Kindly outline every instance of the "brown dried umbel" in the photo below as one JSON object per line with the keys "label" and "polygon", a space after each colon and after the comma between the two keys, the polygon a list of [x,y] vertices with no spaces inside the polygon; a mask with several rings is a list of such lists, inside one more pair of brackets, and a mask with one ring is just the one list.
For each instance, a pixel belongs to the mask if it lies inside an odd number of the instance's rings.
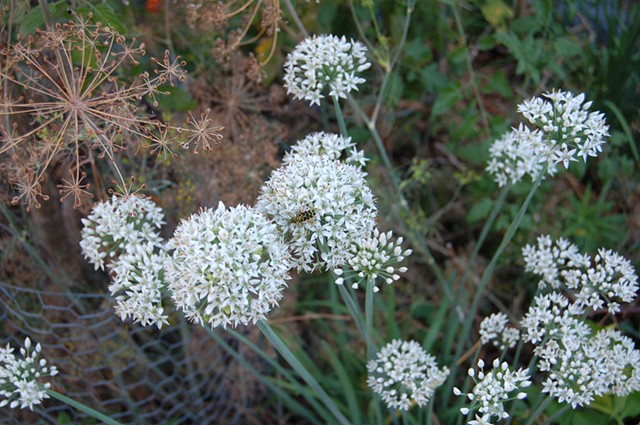
{"label": "brown dried umbel", "polygon": [[[256,43],[262,44],[261,39],[269,44],[264,46],[265,54],[260,59],[260,66],[264,65],[270,61],[276,51],[279,29],[282,24],[282,15],[279,0],[249,0],[242,2],[234,0],[221,1],[201,0],[183,0],[186,7],[186,19],[189,26],[200,31],[210,32],[212,28],[220,33],[227,32],[227,39],[225,43],[225,51],[229,54],[234,53],[241,46]],[[249,35],[252,28],[256,28],[253,35]],[[217,39],[218,47],[220,49],[220,43]],[[223,60],[229,56],[224,56]]]}
{"label": "brown dried umbel", "polygon": [[[57,25],[11,44],[0,53],[6,60],[0,72],[0,140],[1,170],[18,193],[11,202],[26,204],[28,208],[40,206],[40,200],[45,199],[41,185],[50,167],[69,168],[69,177],[58,186],[63,198],[72,197],[76,206],[80,205],[83,197],[88,194],[84,168],[88,165],[94,166],[96,158],[107,158],[112,164],[117,179],[126,192],[127,180],[120,172],[115,156],[119,150],[146,140],[154,149],[172,153],[172,148],[176,143],[187,149],[191,143],[211,150],[211,144],[221,142],[220,128],[204,113],[199,119],[192,117],[184,128],[163,123],[140,110],[144,100],[157,106],[156,97],[167,93],[161,87],[185,80],[184,64],[179,57],[173,58],[167,50],[161,59],[151,58],[156,67],[153,71],[131,76],[131,69],[145,53],[144,45],[125,37],[106,25],[94,21],[89,17],[75,16],[73,21]],[[128,71],[130,76],[122,77]]]}

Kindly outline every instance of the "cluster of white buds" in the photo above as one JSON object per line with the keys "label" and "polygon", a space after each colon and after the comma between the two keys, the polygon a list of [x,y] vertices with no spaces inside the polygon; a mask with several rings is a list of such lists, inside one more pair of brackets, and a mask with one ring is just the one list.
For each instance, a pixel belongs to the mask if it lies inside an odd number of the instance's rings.
{"label": "cluster of white buds", "polygon": [[333,271],[338,277],[335,283],[340,285],[353,277],[352,288],[357,288],[361,283],[372,282],[374,292],[378,292],[379,288],[374,283],[379,277],[388,285],[400,279],[399,273],[407,272],[407,268],[403,266],[396,269],[397,265],[413,252],[409,249],[402,250],[403,237],[394,240],[392,231],[383,234],[376,227],[371,235],[362,242],[357,242],[352,248],[352,255],[344,266]]}
{"label": "cluster of white buds", "polygon": [[465,396],[472,402],[471,407],[460,408],[462,415],[468,415],[475,411],[479,412],[474,419],[468,422],[469,425],[479,425],[490,424],[494,417],[499,420],[508,418],[509,414],[504,408],[504,403],[510,400],[526,398],[526,393],[521,391],[512,396],[513,392],[523,389],[531,385],[530,377],[528,369],[510,370],[507,362],[500,363],[499,359],[493,360],[493,370],[485,372],[484,368],[485,362],[481,359],[477,363],[478,373],[472,368],[468,369],[468,374],[476,384],[470,393],[463,393],[456,387],[453,391],[456,396]]}

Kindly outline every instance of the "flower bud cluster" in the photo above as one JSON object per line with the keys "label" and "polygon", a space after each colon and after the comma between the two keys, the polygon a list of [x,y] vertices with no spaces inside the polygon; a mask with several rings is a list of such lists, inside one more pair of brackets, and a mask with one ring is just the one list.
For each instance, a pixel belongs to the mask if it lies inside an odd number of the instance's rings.
{"label": "flower bud cluster", "polygon": [[346,279],[355,278],[352,286],[355,290],[361,283],[370,281],[374,283],[373,291],[378,293],[379,289],[374,282],[379,278],[387,284],[391,284],[400,278],[399,274],[407,271],[407,267],[395,267],[413,252],[409,249],[402,250],[403,237],[394,240],[392,232],[382,233],[376,227],[371,235],[364,240],[353,245],[351,250],[352,256],[347,259],[347,263],[340,268],[334,270],[335,274],[339,276],[335,283],[341,285]]}
{"label": "flower bud cluster", "polygon": [[477,363],[478,373],[472,368],[468,369],[468,374],[476,384],[470,393],[462,393],[458,388],[454,388],[454,394],[458,396],[464,395],[472,402],[471,407],[460,408],[462,415],[468,415],[477,410],[474,420],[469,421],[468,424],[473,425],[489,424],[492,418],[505,419],[509,417],[509,413],[504,410],[504,403],[510,400],[526,398],[526,393],[521,391],[512,397],[511,393],[531,385],[529,369],[510,370],[507,362],[500,363],[499,359],[493,360],[493,369],[487,372],[484,371],[484,362],[481,358]]}

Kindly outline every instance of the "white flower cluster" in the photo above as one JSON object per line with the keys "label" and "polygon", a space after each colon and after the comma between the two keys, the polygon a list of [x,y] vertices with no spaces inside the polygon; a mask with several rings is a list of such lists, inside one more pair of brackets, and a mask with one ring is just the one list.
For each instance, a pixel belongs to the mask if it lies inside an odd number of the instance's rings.
{"label": "white flower cluster", "polygon": [[85,257],[97,268],[105,269],[105,262],[113,279],[108,291],[116,298],[116,313],[124,320],[129,317],[145,326],[154,324],[160,328],[168,322],[162,304],[163,276],[163,265],[166,254],[166,247],[158,231],[163,223],[163,215],[161,210],[153,201],[136,196],[113,196],[112,199],[95,205],[90,215],[82,221],[84,227],[81,234],[80,246]]}
{"label": "white flower cluster", "polygon": [[492,341],[493,345],[503,350],[509,349],[514,347],[520,339],[520,333],[517,328],[507,326],[509,321],[505,313],[495,313],[485,318],[481,323],[480,328],[481,343],[484,345]]}
{"label": "white flower cluster", "polygon": [[414,341],[393,340],[378,352],[376,358],[369,361],[367,367],[369,373],[367,384],[376,394],[380,395],[382,399],[390,409],[408,410],[414,403],[421,407],[427,404],[435,389],[443,383],[449,374],[448,367],[439,368],[434,357],[424,351],[420,345]]}
{"label": "white flower cluster", "polygon": [[413,252],[409,249],[403,251],[401,245],[403,241],[402,237],[394,240],[392,232],[382,233],[376,227],[371,235],[361,242],[357,242],[352,248],[352,255],[343,267],[334,270],[335,275],[340,276],[335,283],[341,285],[345,279],[356,278],[352,286],[355,290],[362,282],[370,281],[374,283],[374,293],[380,290],[375,284],[375,279],[382,278],[387,285],[396,281],[401,277],[396,273],[403,273],[407,271],[407,267],[399,267],[396,271],[396,264],[401,262]]}
{"label": "white flower cluster", "polygon": [[328,85],[330,96],[345,98],[350,91],[358,89],[357,85],[367,81],[357,75],[371,66],[366,57],[366,47],[360,42],[331,35],[322,35],[309,37],[297,45],[293,52],[288,55],[284,65],[285,74],[284,79],[284,84],[289,94],[293,94],[294,98],[308,100],[311,105],[315,104],[319,105],[321,99],[325,97],[322,93]]}
{"label": "white flower cluster", "polygon": [[[515,183],[521,180],[525,175],[529,175],[532,179],[537,177],[543,170],[543,164],[540,159],[543,155],[545,147],[543,141],[543,134],[536,130],[533,131],[522,125],[517,129],[513,129],[504,134],[501,138],[494,141],[490,148],[490,158],[487,164],[486,170],[493,175],[499,186],[502,187],[510,183]],[[548,172],[553,175],[556,171],[555,164],[548,164]]]}
{"label": "white flower cluster", "polygon": [[189,319],[202,325],[206,323],[212,327],[254,323],[264,318],[282,297],[291,264],[289,251],[275,225],[271,224],[264,215],[254,209],[243,206],[227,209],[221,202],[216,210],[206,209],[181,222],[168,244],[173,253],[165,264],[165,275],[175,303]]}
{"label": "white flower cluster", "polygon": [[351,256],[351,247],[366,239],[371,233],[375,225],[376,209],[372,193],[365,179],[366,174],[359,168],[325,156],[307,155],[301,156],[273,172],[270,179],[263,187],[257,203],[256,208],[270,218],[284,235],[294,255],[294,264],[298,270],[312,271],[316,269],[329,270],[341,267]]}
{"label": "white flower cluster", "polygon": [[461,408],[462,415],[468,415],[476,410],[480,413],[475,415],[475,419],[467,423],[471,425],[480,425],[491,424],[494,417],[499,420],[509,418],[509,413],[504,410],[504,403],[515,398],[520,399],[526,398],[526,393],[518,392],[515,397],[511,396],[513,392],[531,385],[530,377],[528,369],[510,370],[507,362],[501,364],[499,359],[493,360],[493,369],[488,372],[484,371],[484,362],[481,358],[477,364],[479,370],[477,373],[472,367],[467,372],[476,384],[471,393],[466,394],[461,392],[457,387],[453,391],[456,396],[465,395],[472,403],[470,408]]}
{"label": "white flower cluster", "polygon": [[288,164],[293,161],[303,158],[309,155],[315,155],[320,156],[325,155],[329,158],[335,160],[340,160],[344,152],[349,149],[345,162],[361,167],[365,166],[368,159],[364,156],[364,152],[355,148],[355,143],[348,137],[346,138],[337,134],[321,132],[315,132],[308,135],[291,147],[291,150],[283,157],[283,164]]}
{"label": "white flower cluster", "polygon": [[574,408],[589,404],[595,397],[610,394],[625,396],[632,392],[640,390],[640,351],[635,349],[632,341],[616,330],[610,329],[602,330],[593,335],[591,327],[582,319],[582,309],[557,292],[537,295],[521,323],[524,331],[523,339],[537,345],[533,351],[539,358],[539,370],[549,374],[543,384],[543,391],[561,402],[566,402]]}
{"label": "white flower cluster", "polygon": [[495,141],[490,150],[491,157],[486,170],[494,175],[498,185],[503,186],[510,182],[517,183],[526,173],[535,179],[545,166],[548,174],[555,175],[557,164],[562,163],[566,169],[572,161],[577,161],[580,156],[585,163],[588,157],[596,157],[602,150],[602,146],[609,135],[604,116],[601,112],[589,112],[592,102],[586,102],[584,93],[576,96],[569,92],[558,91],[544,94],[545,99],[538,97],[526,100],[518,106],[518,111],[532,124],[539,129],[532,131],[521,125],[518,129],[514,129],[501,138]]}
{"label": "white flower cluster", "polygon": [[536,246],[527,245],[523,249],[523,255],[526,265],[525,270],[536,274],[542,277],[539,283],[540,288],[550,287],[554,289],[561,288],[573,292],[575,297],[574,308],[599,310],[605,307],[613,314],[620,312],[620,302],[629,303],[635,299],[638,291],[638,277],[629,261],[615,252],[601,248],[593,260],[588,254],[581,254],[576,246],[561,238],[554,242],[549,236],[539,236]]}
{"label": "white flower cluster", "polygon": [[10,409],[18,407],[33,409],[33,405],[41,404],[42,400],[49,397],[45,390],[52,386],[49,382],[43,383],[38,381],[42,378],[57,375],[58,371],[55,366],[47,366],[46,359],[37,360],[41,352],[41,346],[38,342],[31,351],[32,345],[31,340],[27,337],[24,342],[24,347],[20,348],[19,355],[14,354],[14,349],[8,343],[6,347],[0,349],[0,396],[5,398],[0,401],[0,408],[9,405]]}

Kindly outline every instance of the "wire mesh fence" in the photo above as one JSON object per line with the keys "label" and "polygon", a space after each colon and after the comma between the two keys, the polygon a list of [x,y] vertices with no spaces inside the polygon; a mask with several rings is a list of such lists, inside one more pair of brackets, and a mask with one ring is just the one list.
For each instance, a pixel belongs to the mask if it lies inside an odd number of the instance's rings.
{"label": "wire mesh fence", "polygon": [[[114,313],[112,300],[108,295],[45,291],[18,287],[0,281],[0,339],[16,346],[21,346],[26,336],[42,344],[42,356],[60,369],[60,374],[51,379],[53,389],[106,414],[124,424],[233,424],[242,422],[243,410],[248,401],[239,389],[238,377],[226,372],[235,362],[206,333],[202,328],[191,325],[179,318],[177,325],[160,329],[125,324]],[[63,423],[81,424],[96,422],[83,414],[55,400],[49,399],[35,407],[33,411],[3,408],[0,417],[0,424]]]}

